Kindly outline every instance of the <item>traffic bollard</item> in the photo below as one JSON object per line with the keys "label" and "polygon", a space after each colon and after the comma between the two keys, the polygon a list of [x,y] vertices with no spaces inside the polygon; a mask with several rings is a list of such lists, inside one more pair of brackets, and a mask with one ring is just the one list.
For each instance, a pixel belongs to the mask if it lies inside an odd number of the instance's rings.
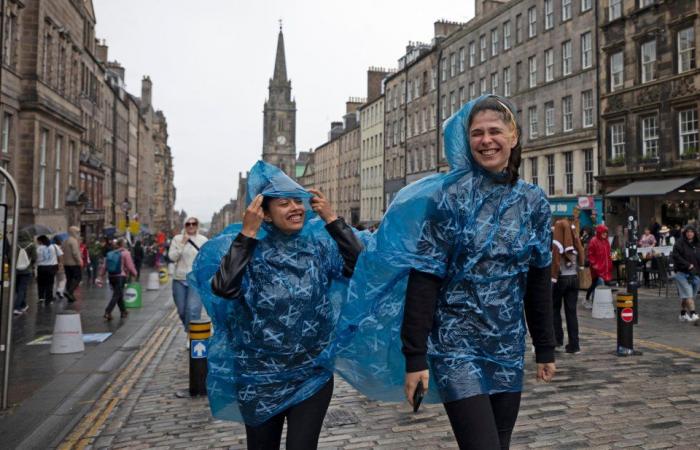
{"label": "traffic bollard", "polygon": [[211,320],[191,320],[189,326],[189,389],[176,392],[176,395],[181,398],[203,396],[207,394],[206,385],[208,344],[208,340],[211,335]]}
{"label": "traffic bollard", "polygon": [[629,293],[618,293],[616,298],[617,320],[617,348],[616,352],[617,356],[624,356],[641,355],[642,353],[633,349],[633,331],[636,305],[634,301],[634,295]]}

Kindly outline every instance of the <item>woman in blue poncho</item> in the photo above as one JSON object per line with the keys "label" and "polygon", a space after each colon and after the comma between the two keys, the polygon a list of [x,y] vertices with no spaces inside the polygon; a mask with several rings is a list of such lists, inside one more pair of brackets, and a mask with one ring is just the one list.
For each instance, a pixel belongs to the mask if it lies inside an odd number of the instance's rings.
{"label": "woman in blue poncho", "polygon": [[406,365],[405,390],[410,403],[418,381],[427,386],[429,379],[426,353],[460,448],[477,449],[508,448],[519,408],[525,332],[522,322],[523,306],[535,347],[538,378],[549,381],[554,373],[554,346],[551,307],[549,206],[541,190],[518,179],[518,167],[520,163],[520,134],[512,110],[503,99],[491,96],[481,99],[473,105],[466,121],[468,158],[474,163],[474,172],[445,191],[447,213],[431,224],[439,228],[448,220],[453,220],[456,226],[442,233],[444,241],[424,239],[422,243],[446,261],[448,271],[444,275],[413,269],[409,275],[403,323],[401,332]]}
{"label": "woman in blue poncho", "polygon": [[[222,300],[205,293],[203,298],[216,327],[211,349],[208,391],[213,412],[219,418],[236,419],[239,413],[246,425],[248,449],[279,449],[285,418],[287,422],[286,449],[308,449],[316,447],[322,424],[333,390],[332,359],[329,354],[336,316],[334,281],[351,275],[362,244],[342,218],[336,216],[328,200],[317,190],[306,191],[273,166],[260,162],[250,172],[248,188],[252,198],[245,212],[242,224],[211,280],[211,291]],[[209,258],[207,253],[212,247],[206,244],[201,262]],[[201,274],[206,274],[206,268],[194,268]]]}
{"label": "woman in blue poncho", "polygon": [[425,401],[443,403],[461,449],[487,449],[508,448],[519,405],[524,363],[526,321],[535,346],[538,378],[548,382],[555,372],[550,273],[551,256],[550,205],[541,189],[517,178],[521,155],[520,134],[513,108],[506,99],[487,95],[468,103],[444,124],[445,153],[452,170],[420,180],[401,190],[386,213],[373,244],[361,254],[349,289],[353,300],[341,316],[349,336],[338,357],[337,370],[364,394],[379,400],[399,400],[404,395],[411,404],[419,380],[427,390]]}

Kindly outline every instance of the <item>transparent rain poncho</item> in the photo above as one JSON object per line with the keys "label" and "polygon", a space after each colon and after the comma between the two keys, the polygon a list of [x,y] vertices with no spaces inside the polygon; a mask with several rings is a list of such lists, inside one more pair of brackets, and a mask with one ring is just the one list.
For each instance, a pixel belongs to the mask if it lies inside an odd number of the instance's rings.
{"label": "transparent rain poncho", "polygon": [[324,228],[325,224],[309,207],[310,194],[277,168],[261,161],[249,172],[246,205],[260,192],[266,196],[304,199],[306,207],[305,225],[300,232],[291,236],[281,233],[272,225],[263,223],[253,255],[246,268],[241,287],[244,299],[224,299],[212,294],[210,282],[232,242],[241,229],[241,223],[231,225],[204,245],[194,263],[189,281],[198,291],[213,323],[214,333],[209,342],[207,388],[212,414],[219,419],[242,421],[254,427],[315,394],[333,376],[333,334],[339,311],[346,296],[347,280],[342,276],[343,260],[336,243]]}
{"label": "transparent rain poncho", "polygon": [[341,316],[336,370],[355,387],[372,399],[402,401],[405,363],[401,350],[400,334],[408,275],[412,268],[439,276],[445,280],[438,299],[433,328],[428,340],[428,360],[432,376],[426,401],[447,402],[476,395],[521,390],[524,358],[525,328],[523,301],[528,266],[545,267],[550,264],[550,207],[541,188],[519,180],[514,185],[501,183],[472,160],[466,125],[471,109],[481,98],[469,103],[444,123],[444,141],[450,172],[427,177],[409,185],[400,191],[386,213],[373,241],[360,256],[349,289],[349,297]]}

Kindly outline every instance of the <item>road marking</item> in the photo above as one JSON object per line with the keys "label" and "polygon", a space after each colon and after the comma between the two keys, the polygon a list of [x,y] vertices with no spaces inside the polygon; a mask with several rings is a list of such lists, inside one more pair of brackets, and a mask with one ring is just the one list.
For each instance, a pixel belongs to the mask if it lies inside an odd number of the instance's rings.
{"label": "road marking", "polygon": [[[58,450],[81,450],[90,445],[113,411],[121,401],[125,399],[128,394],[156,354],[165,340],[174,332],[176,332],[177,326],[158,326],[126,367],[108,387],[95,403],[95,407],[78,423],[70,434],[59,446]],[[165,318],[167,323],[175,318],[175,310]]]}
{"label": "road marking", "polygon": [[[697,359],[700,359],[700,353],[672,346],[638,338],[634,341],[641,346],[653,349],[667,351]],[[581,331],[617,338],[616,333],[600,330],[594,328],[580,327]]]}

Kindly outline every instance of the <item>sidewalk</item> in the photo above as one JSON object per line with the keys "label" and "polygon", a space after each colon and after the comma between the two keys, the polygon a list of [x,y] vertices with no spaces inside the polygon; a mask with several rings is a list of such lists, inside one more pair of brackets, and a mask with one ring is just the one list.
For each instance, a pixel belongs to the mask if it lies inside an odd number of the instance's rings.
{"label": "sidewalk", "polygon": [[[638,357],[620,358],[613,355],[616,340],[606,329],[614,325],[614,320],[594,321],[584,317],[582,321],[591,321],[581,331],[582,353],[575,355],[558,353],[558,374],[550,385],[535,381],[533,360],[528,356],[525,389],[520,412],[512,443],[512,449],[548,448],[555,449],[591,448],[603,449],[626,448],[697,448],[700,437],[700,359],[653,345],[636,345],[644,354]],[[206,398],[190,400],[176,398],[173,393],[188,386],[188,355],[181,345],[184,334],[171,315],[151,344],[144,346],[138,363],[133,364],[105,392],[85,419],[75,429],[61,448],[218,448],[245,449],[245,433],[242,424],[212,420]],[[412,414],[407,404],[389,404],[369,401],[336,376],[335,393],[325,421],[319,448],[380,448],[457,448],[446,416],[441,405],[425,405],[418,414]],[[669,309],[673,306],[657,302],[656,309]],[[579,314],[590,317],[590,312],[581,308]],[[689,327],[690,332],[700,331],[700,327]]]}
{"label": "sidewalk", "polygon": [[[165,315],[173,309],[169,285],[161,286],[157,292],[143,290],[143,308],[131,310],[127,319],[119,319],[118,310],[114,320],[107,322],[102,319],[111,292],[109,288],[86,287],[84,282],[77,294],[78,300],[72,304],[57,300],[51,305],[37,305],[36,288],[34,282],[28,294],[29,312],[21,316],[15,316],[13,323],[13,342],[9,389],[10,408],[0,414],[0,434],[3,438],[3,447],[46,448],[49,442],[65,435],[84,414],[100,391],[117,376],[124,362],[134,354]],[[56,313],[66,309],[80,311],[83,334],[96,333],[113,333],[104,342],[86,344],[84,353],[53,355],[49,353],[50,345],[27,345],[32,341],[52,334]],[[146,280],[148,271],[143,271],[142,280]]]}

